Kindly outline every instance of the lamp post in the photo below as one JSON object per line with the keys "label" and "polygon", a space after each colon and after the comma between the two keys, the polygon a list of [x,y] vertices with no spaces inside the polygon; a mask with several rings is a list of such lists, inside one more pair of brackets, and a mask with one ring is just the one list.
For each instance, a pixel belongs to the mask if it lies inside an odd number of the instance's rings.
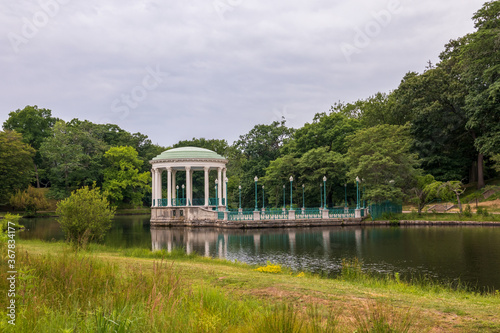
{"label": "lamp post", "polygon": [[185,186],[186,185],[182,184],[182,198],[185,199],[185,191],[184,193]]}
{"label": "lamp post", "polygon": [[262,209],[265,210],[265,187],[266,186],[262,185],[262,191],[263,195],[262,193],[263,201],[263,205]]}
{"label": "lamp post", "polygon": [[176,185],[176,199],[175,206],[178,206],[179,198],[178,193],[179,189],[179,185]]}
{"label": "lamp post", "polygon": [[258,211],[257,200],[257,187],[258,177],[256,176],[254,177],[255,187],[255,211]]}
{"label": "lamp post", "polygon": [[286,203],[285,196],[285,185],[283,185],[283,208],[284,212],[286,210],[286,206],[285,201]]}
{"label": "lamp post", "polygon": [[345,208],[347,208],[347,193],[346,189],[347,187],[347,183],[344,184],[345,190]]}
{"label": "lamp post", "polygon": [[357,204],[356,209],[359,209],[360,208],[359,203],[359,184],[360,180],[359,177],[356,177],[356,188],[357,200]]}
{"label": "lamp post", "polygon": [[320,209],[322,209],[323,205],[323,185],[324,184],[320,183]]}
{"label": "lamp post", "polygon": [[228,209],[228,179],[226,176],[225,181],[225,200],[226,212]]}
{"label": "lamp post", "polygon": [[327,205],[326,200],[327,200],[326,195],[326,181],[327,179],[325,175],[323,178],[323,182],[324,198],[324,209],[327,209]]}
{"label": "lamp post", "polygon": [[219,202],[218,201],[218,179],[215,179],[215,187],[216,203],[216,211],[218,211]]}
{"label": "lamp post", "polygon": [[290,176],[289,181],[290,179],[290,199],[291,197],[290,202],[290,210],[294,210],[293,207],[293,176]]}
{"label": "lamp post", "polygon": [[241,209],[241,185],[238,186],[239,190],[239,209]]}
{"label": "lamp post", "polygon": [[301,208],[305,209],[305,201],[304,192],[305,186],[306,185],[302,184],[303,199],[303,207]]}

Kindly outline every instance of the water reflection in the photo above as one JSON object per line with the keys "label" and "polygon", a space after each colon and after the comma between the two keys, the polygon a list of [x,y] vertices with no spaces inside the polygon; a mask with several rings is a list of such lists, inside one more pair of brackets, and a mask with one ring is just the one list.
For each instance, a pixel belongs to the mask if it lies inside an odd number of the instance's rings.
{"label": "water reflection", "polygon": [[356,258],[362,259],[364,270],[385,273],[399,272],[402,276],[421,275],[425,274],[447,282],[458,279],[474,286],[496,288],[500,288],[500,228],[438,227],[379,228],[331,228],[283,229],[259,229],[241,230],[219,229],[169,228],[151,228],[152,249],[165,249],[169,251],[175,248],[183,248],[189,253],[195,252],[201,255],[241,261],[253,264],[264,264],[268,261],[282,264],[297,270],[307,270],[333,276],[340,272],[342,258]]}
{"label": "water reflection", "polygon": [[[500,227],[403,227],[399,228],[379,227],[345,227],[278,229],[253,229],[245,230],[177,228],[150,229],[150,216],[117,216],[105,239],[105,244],[110,247],[121,248],[138,247],[156,250],[163,249],[170,251],[176,248],[183,248],[189,253],[197,253],[201,255],[236,260],[253,264],[264,264],[268,261],[285,265],[297,270],[307,270],[333,276],[339,272],[342,259],[358,257],[362,262],[365,270],[385,273],[398,272],[403,275],[420,274],[427,274],[445,281],[457,279],[479,287],[486,286],[490,288],[500,289]],[[21,222],[26,226],[26,230],[17,234],[22,239],[63,240],[64,235],[55,219],[25,219]]]}

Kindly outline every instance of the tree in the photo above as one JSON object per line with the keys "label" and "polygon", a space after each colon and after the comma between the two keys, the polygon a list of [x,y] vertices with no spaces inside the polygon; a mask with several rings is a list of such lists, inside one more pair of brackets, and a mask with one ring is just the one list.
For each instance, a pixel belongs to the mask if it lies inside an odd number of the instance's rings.
{"label": "tree", "polygon": [[[444,68],[439,64],[437,68],[432,67],[427,69],[423,74],[408,73],[399,86],[391,95],[394,102],[394,108],[400,113],[407,114],[406,118],[410,123],[410,134],[414,140],[411,151],[417,153],[421,161],[421,166],[426,172],[431,174],[439,180],[444,181],[451,179],[464,179],[469,177],[469,171],[477,157],[477,152],[475,148],[472,133],[465,128],[467,119],[464,111],[465,97],[465,87]],[[470,180],[475,181],[477,174],[477,170]]]}
{"label": "tree", "polygon": [[104,155],[107,166],[104,171],[104,176],[103,189],[107,192],[109,200],[115,204],[122,203],[128,203],[134,206],[140,206],[146,191],[151,191],[150,180],[150,172],[139,173],[139,169],[143,163],[138,157],[137,151],[131,147],[126,146],[122,147],[111,147]]}
{"label": "tree", "polygon": [[36,150],[36,154],[34,158],[35,175],[36,177],[37,188],[40,188],[39,171],[39,167],[42,161],[38,151],[43,141],[51,135],[51,130],[57,119],[51,116],[51,110],[47,109],[40,109],[35,105],[33,106],[27,106],[21,110],[19,109],[9,113],[9,117],[3,124],[4,130],[14,130],[22,135],[24,142],[30,145]]}
{"label": "tree", "polygon": [[429,203],[436,198],[436,192],[429,190],[432,188],[432,184],[436,182],[435,178],[429,174],[424,175],[416,177],[416,186],[412,189],[414,193],[413,201],[417,206],[418,214],[421,214],[423,208]]}
{"label": "tree", "polygon": [[380,125],[359,131],[348,138],[349,148],[347,155],[350,167],[347,178],[354,180],[357,176],[366,188],[365,198],[377,202],[388,200],[401,201],[405,195],[414,185],[416,177],[419,173],[417,156],[410,152],[412,141],[407,126],[387,125]]}
{"label": "tree", "polygon": [[462,208],[460,199],[460,195],[464,192],[463,184],[459,181],[455,181],[441,182],[437,181],[430,184],[426,186],[425,191],[427,195],[441,198],[443,200],[452,200],[455,195],[459,208],[460,213],[462,213]]}
{"label": "tree", "polygon": [[[261,178],[265,175],[265,169],[269,166],[270,162],[281,156],[281,150],[286,142],[288,141],[293,133],[293,129],[286,127],[284,119],[281,122],[275,121],[269,125],[257,125],[245,135],[241,135],[238,141],[233,144],[234,151],[232,152],[232,156],[236,156],[241,164],[241,172],[231,169],[229,174],[241,174],[240,178],[237,180],[239,184],[232,182],[233,186],[237,187],[240,183],[242,187],[242,204],[246,206],[252,205],[254,196],[254,176]],[[229,191],[236,194],[235,188],[229,188]]]}
{"label": "tree", "polygon": [[40,153],[50,166],[50,172],[49,177],[51,184],[51,194],[57,198],[64,198],[74,189],[97,182],[97,184],[101,184],[103,175],[103,157],[104,153],[109,147],[106,143],[99,138],[92,123],[88,122],[82,122],[75,119],[68,123],[61,120],[56,122],[53,128],[53,135],[46,139],[42,144],[40,148]]}
{"label": "tree", "polygon": [[22,141],[22,136],[14,131],[7,130],[0,133],[0,204],[4,204],[8,202],[10,197],[15,191],[26,189],[33,179],[34,169],[33,162],[33,158],[35,154],[35,150],[30,146]]}
{"label": "tree", "polygon": [[76,249],[85,248],[90,241],[102,241],[106,233],[111,227],[111,222],[115,212],[115,208],[111,207],[104,194],[101,193],[98,187],[90,188],[86,186],[72,192],[71,196],[59,202],[57,206],[56,214],[59,216],[58,221],[68,240]]}
{"label": "tree", "polygon": [[466,92],[464,111],[467,118],[466,123],[466,128],[472,135],[475,146],[478,151],[477,157],[478,171],[478,188],[484,187],[483,160],[485,155],[493,155],[500,152],[500,56],[498,38],[500,27],[500,1],[491,1],[484,4],[482,8],[476,12],[473,17],[477,31],[456,40],[452,40],[446,45],[446,49],[441,55],[441,64],[450,69],[455,78],[465,86]]}
{"label": "tree", "polygon": [[294,153],[299,157],[312,149],[323,147],[327,147],[331,150],[343,154],[347,152],[346,137],[360,129],[362,125],[358,119],[350,118],[343,114],[332,110],[331,114],[322,113],[316,114],[312,123],[307,123],[301,128],[295,131],[293,135],[293,139],[285,150],[288,153]]}
{"label": "tree", "polygon": [[42,191],[36,189],[29,185],[27,190],[23,191],[19,190],[10,198],[10,203],[14,208],[19,209],[23,209],[30,216],[35,216],[38,210],[48,209],[49,205]]}

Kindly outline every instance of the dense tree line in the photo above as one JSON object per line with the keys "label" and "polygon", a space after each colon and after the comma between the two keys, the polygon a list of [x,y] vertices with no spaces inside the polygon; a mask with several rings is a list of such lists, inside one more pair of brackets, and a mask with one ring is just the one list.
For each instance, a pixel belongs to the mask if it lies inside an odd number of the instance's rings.
{"label": "dense tree line", "polygon": [[[328,112],[317,113],[311,122],[298,129],[287,128],[285,120],[255,126],[230,146],[225,140],[197,138],[179,142],[169,147],[156,146],[142,133],[132,134],[113,124],[97,124],[84,120],[74,119],[68,122],[53,117],[51,111],[33,106],[11,112],[0,133],[0,181],[3,185],[0,194],[0,203],[5,204],[16,191],[25,190],[30,183],[37,187],[50,187],[50,194],[56,198],[66,198],[72,190],[94,184],[107,190],[112,202],[136,205],[142,203],[149,204],[151,180],[148,161],[165,149],[187,146],[195,146],[210,149],[228,158],[229,200],[231,206],[237,207],[241,185],[242,206],[254,207],[254,176],[259,178],[259,206],[262,205],[262,186],[265,186],[266,206],[279,207],[290,204],[289,191],[293,187],[294,207],[319,205],[320,193],[326,193],[327,205],[338,205],[351,204],[356,200],[355,178],[359,179],[364,199],[378,202],[389,199],[394,201],[413,200],[419,208],[447,189],[447,195],[458,192],[462,183],[477,182],[478,189],[483,187],[487,178],[494,178],[500,171],[500,1],[486,2],[473,16],[476,31],[456,40],[451,40],[440,55],[440,62],[434,65],[429,62],[423,73],[409,72],[403,77],[399,86],[390,93],[378,93],[368,98],[350,103],[335,103]],[[194,184],[203,184],[202,175],[195,175]],[[180,172],[177,184],[182,184],[184,175]],[[201,197],[202,185],[193,195]]]}

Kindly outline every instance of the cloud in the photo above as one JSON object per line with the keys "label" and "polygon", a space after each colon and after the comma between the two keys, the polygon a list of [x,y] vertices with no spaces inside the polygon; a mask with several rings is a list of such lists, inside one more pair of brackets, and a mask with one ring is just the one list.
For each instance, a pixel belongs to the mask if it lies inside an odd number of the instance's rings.
{"label": "cloud", "polygon": [[[75,117],[116,123],[129,131],[146,133],[153,141],[166,146],[190,137],[224,138],[231,142],[259,123],[269,123],[277,118],[276,114],[284,114],[291,126],[298,127],[311,120],[315,113],[328,111],[330,105],[338,101],[351,101],[396,88],[402,77],[409,70],[422,71],[429,59],[436,61],[446,42],[473,30],[472,13],[482,6],[482,1],[431,1],[401,0],[399,12],[391,14],[388,24],[377,20],[378,14],[389,9],[394,0],[360,1],[353,2],[317,0],[306,1],[190,0],[179,2],[147,1],[103,1],[42,0],[38,2],[5,2],[0,5],[0,30],[5,32],[0,42],[0,68],[3,79],[0,84],[3,97],[0,101],[0,121],[4,121],[10,111],[32,104],[52,109],[54,115],[67,120]],[[154,89],[144,89],[148,94],[125,113],[113,111],[113,103],[124,95],[141,94],[148,68],[157,68],[168,74]],[[370,41],[347,60],[340,45],[347,44],[355,45],[356,32],[371,29]],[[15,48],[8,34],[21,36],[24,40]],[[37,29],[29,37],[23,36],[31,24]],[[35,21],[46,16],[48,21]]]}

